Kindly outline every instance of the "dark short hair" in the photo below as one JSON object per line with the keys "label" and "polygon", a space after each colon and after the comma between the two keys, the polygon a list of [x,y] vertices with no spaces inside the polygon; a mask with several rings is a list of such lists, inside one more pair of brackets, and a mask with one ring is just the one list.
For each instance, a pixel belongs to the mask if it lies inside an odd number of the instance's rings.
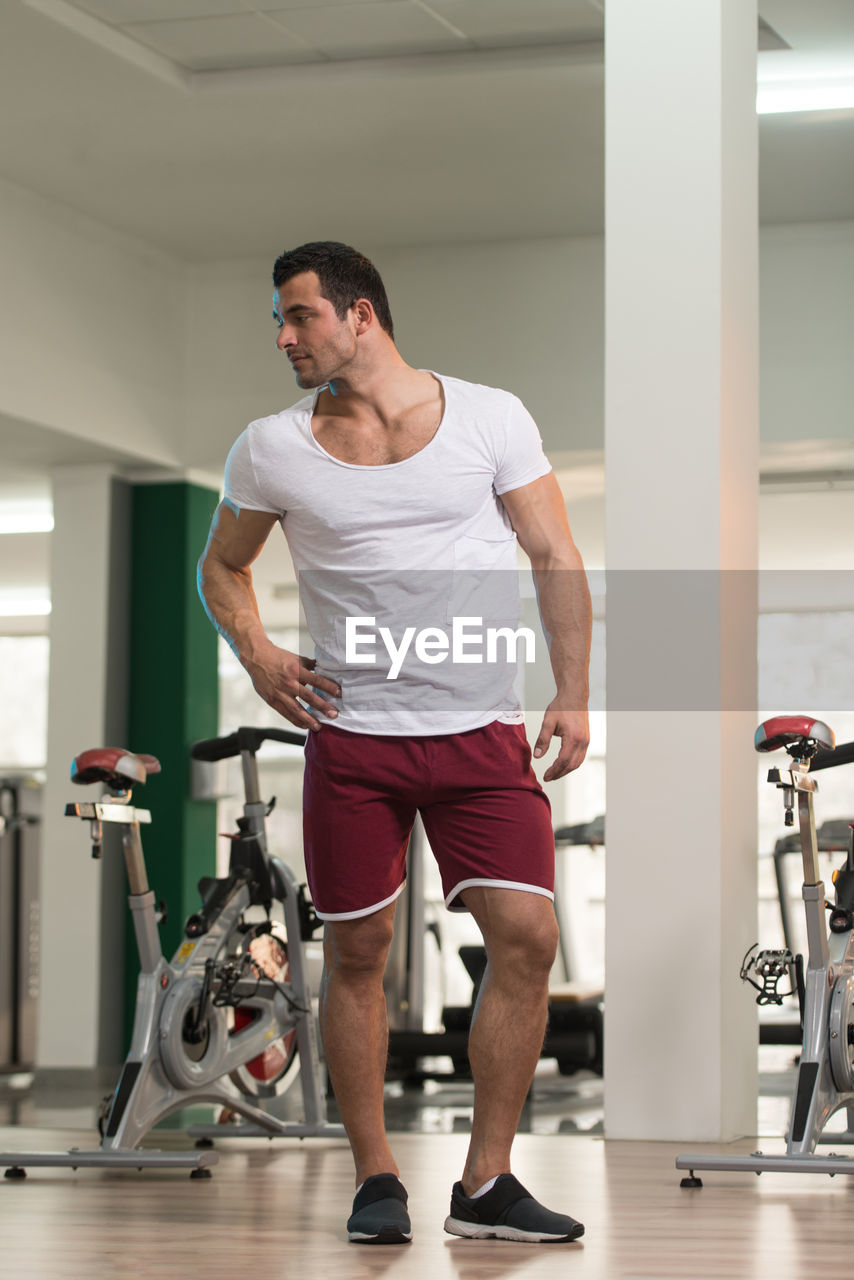
{"label": "dark short hair", "polygon": [[273,270],[273,284],[277,289],[293,277],[304,272],[314,272],[318,277],[322,295],[332,303],[338,317],[342,319],[359,298],[366,298],[371,304],[381,326],[393,340],[394,335],[392,319],[385,287],[378,271],[367,257],[348,245],[332,241],[308,243],[283,253],[276,260]]}

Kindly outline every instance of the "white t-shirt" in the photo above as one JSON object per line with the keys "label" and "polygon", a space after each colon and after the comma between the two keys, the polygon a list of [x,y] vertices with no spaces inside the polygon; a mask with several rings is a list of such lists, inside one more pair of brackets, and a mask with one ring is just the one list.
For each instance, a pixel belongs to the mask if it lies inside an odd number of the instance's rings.
{"label": "white t-shirt", "polygon": [[[420,451],[399,462],[378,466],[350,464],[330,455],[316,440],[310,426],[320,388],[284,412],[252,422],[231,449],[226,465],[225,498],[239,508],[278,514],[298,575],[301,601],[320,672],[341,683],[337,728],[375,734],[416,735],[464,732],[497,720],[520,721],[523,716],[513,688],[516,671],[508,646],[497,641],[491,662],[486,627],[518,625],[519,603],[515,535],[499,495],[527,484],[551,471],[535,422],[511,393],[435,374],[444,391],[444,413],[435,435]],[[480,644],[476,622],[462,623],[462,644],[454,654],[455,619],[482,619]]]}

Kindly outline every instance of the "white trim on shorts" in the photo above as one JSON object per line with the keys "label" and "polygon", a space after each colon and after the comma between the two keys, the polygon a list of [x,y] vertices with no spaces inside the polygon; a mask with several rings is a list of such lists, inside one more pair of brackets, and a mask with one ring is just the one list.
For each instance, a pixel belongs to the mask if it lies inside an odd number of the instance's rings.
{"label": "white trim on shorts", "polygon": [[450,910],[468,910],[465,906],[452,907],[451,904],[461,891],[469,887],[493,887],[534,893],[548,898],[554,902],[554,893],[540,886],[519,882],[482,878],[474,878],[459,882],[446,897],[444,901],[445,907]]}
{"label": "white trim on shorts", "polygon": [[380,902],[356,911],[339,913],[325,913],[315,908],[315,913],[319,919],[333,921],[357,919],[377,912],[395,901],[403,891],[406,882],[404,880],[393,894]]}

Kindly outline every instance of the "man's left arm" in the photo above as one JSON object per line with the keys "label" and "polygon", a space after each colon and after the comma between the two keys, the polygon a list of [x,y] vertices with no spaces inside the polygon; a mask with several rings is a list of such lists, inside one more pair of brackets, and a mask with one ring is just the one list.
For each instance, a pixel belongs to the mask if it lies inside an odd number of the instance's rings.
{"label": "man's left arm", "polygon": [[554,736],[561,738],[560,752],[543,777],[550,782],[576,769],[584,759],[589,741],[587,705],[589,693],[588,674],[592,621],[590,594],[582,560],[572,537],[560,488],[552,472],[530,483],[500,495],[520,543],[531,561],[537,588],[539,608],[556,684],[556,696],[546,709],[533,754],[542,757]]}

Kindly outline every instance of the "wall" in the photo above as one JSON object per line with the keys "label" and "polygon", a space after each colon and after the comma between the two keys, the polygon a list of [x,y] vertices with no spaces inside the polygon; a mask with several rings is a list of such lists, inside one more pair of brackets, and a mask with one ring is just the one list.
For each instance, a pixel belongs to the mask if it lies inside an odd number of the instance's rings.
{"label": "wall", "polygon": [[[761,407],[763,439],[793,446],[805,439],[844,439],[852,450],[848,465],[854,463],[854,366],[851,355],[854,342],[854,222],[765,228],[760,237],[761,321]],[[797,447],[788,449],[796,458]]]}
{"label": "wall", "polygon": [[144,461],[173,464],[178,460],[184,390],[184,325],[186,284],[184,267],[152,247],[4,181],[0,181],[0,239],[14,250],[3,255],[0,271],[0,349],[3,353],[4,374],[0,388],[0,414],[43,425],[78,438],[120,449]]}
{"label": "wall", "polygon": [[[220,471],[227,449],[247,421],[293,402],[300,392],[273,344],[270,272],[274,254],[223,263],[181,264],[145,244],[6,182],[0,182],[0,236],[16,250],[3,258],[0,346],[4,353],[0,414],[123,451],[145,462]],[[595,237],[387,250],[365,246],[386,277],[401,351],[412,363],[514,390],[531,407],[552,454],[602,449],[603,242]],[[854,459],[854,368],[850,359],[854,281],[854,222],[763,228],[761,235],[762,439],[796,464],[804,438],[845,443]]]}
{"label": "wall", "polygon": [[[550,455],[595,451],[603,448],[603,242],[598,237],[388,250],[366,246],[387,282],[400,351],[411,363],[509,389],[520,395],[537,419]],[[854,363],[849,359],[854,331],[850,301],[854,291],[854,222],[765,228],[761,231],[761,430],[763,446],[794,465],[804,456],[798,442],[805,440],[816,455],[816,441],[826,441],[838,466],[839,450],[850,449],[854,466]],[[271,310],[271,254],[267,257],[189,267],[188,385],[192,388],[185,438],[186,464],[219,472],[232,441],[248,420],[292,404],[300,395],[290,370],[275,349]]]}
{"label": "wall", "polygon": [[[603,245],[599,239],[566,239],[393,250],[366,248],[383,275],[390,298],[399,350],[410,363],[471,380],[504,387],[519,395],[537,418],[549,451],[601,449],[602,419]],[[275,351],[271,304],[271,258],[190,267],[188,381],[193,390],[186,437],[187,465],[220,470],[228,449],[247,421],[292,404],[301,394],[283,356]]]}

